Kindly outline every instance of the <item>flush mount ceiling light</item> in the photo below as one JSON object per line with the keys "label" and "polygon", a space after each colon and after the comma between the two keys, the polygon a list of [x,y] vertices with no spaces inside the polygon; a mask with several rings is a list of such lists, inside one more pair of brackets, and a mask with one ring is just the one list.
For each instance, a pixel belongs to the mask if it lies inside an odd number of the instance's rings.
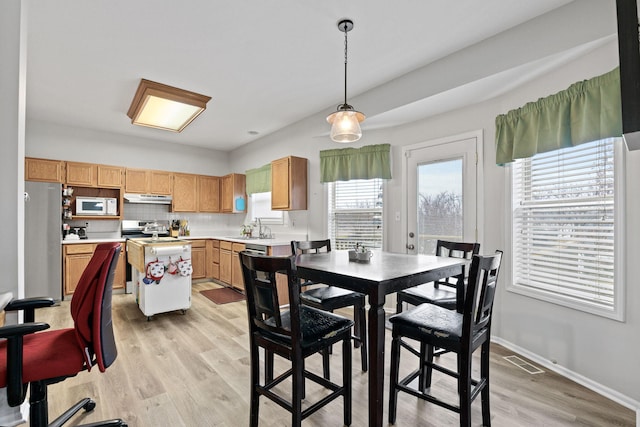
{"label": "flush mount ceiling light", "polygon": [[362,134],[359,122],[363,122],[366,116],[362,113],[354,110],[352,106],[347,103],[347,50],[348,46],[347,41],[347,33],[353,29],[353,22],[347,18],[338,22],[338,29],[344,32],[344,51],[345,55],[344,66],[345,73],[344,84],[344,103],[338,106],[336,111],[327,117],[327,121],[332,125],[330,137],[333,141],[341,143],[348,143],[357,141],[361,138]]}
{"label": "flush mount ceiling light", "polygon": [[133,124],[177,132],[180,132],[200,114],[206,109],[206,104],[212,98],[192,92],[144,79],[140,83],[127,114],[131,119]]}

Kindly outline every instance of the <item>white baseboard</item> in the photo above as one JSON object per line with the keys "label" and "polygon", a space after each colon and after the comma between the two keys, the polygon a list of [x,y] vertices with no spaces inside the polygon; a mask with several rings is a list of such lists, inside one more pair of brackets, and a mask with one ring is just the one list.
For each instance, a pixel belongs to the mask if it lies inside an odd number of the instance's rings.
{"label": "white baseboard", "polygon": [[636,426],[640,427],[640,402],[637,401],[612,389],[583,376],[564,367],[553,363],[546,359],[499,337],[492,336],[491,341],[511,350],[533,361],[549,370],[557,373],[573,381],[586,387],[595,392],[636,412]]}

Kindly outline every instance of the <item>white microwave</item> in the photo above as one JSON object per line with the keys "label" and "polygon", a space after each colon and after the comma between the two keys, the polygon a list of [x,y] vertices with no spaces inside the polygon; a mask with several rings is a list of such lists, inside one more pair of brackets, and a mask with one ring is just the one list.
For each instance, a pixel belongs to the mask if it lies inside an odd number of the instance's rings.
{"label": "white microwave", "polygon": [[116,198],[86,197],[76,197],[76,215],[80,216],[87,215],[117,216],[117,203]]}

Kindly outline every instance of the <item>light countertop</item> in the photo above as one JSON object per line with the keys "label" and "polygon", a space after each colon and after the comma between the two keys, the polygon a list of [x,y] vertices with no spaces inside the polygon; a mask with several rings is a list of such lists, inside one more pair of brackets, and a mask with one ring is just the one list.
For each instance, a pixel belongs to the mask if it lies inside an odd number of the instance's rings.
{"label": "light countertop", "polygon": [[[293,240],[306,240],[306,236],[302,235],[281,235],[274,238],[263,239],[257,238],[253,238],[247,239],[240,236],[229,236],[214,233],[210,234],[201,234],[186,236],[179,236],[178,239],[183,240],[192,240],[209,239],[222,240],[240,243],[248,243],[267,246],[289,246],[292,239]],[[108,242],[124,242],[127,240],[123,238],[88,238],[90,239],[72,240],[62,240],[62,245],[75,244],[88,244]]]}
{"label": "light countertop", "polygon": [[180,236],[181,239],[189,240],[204,239],[209,239],[222,240],[234,242],[239,243],[248,243],[261,245],[268,246],[277,246],[290,245],[291,240],[295,240],[284,238],[286,236],[267,239],[253,238],[247,239],[239,236],[235,237],[230,236],[210,235],[197,235],[195,236]]}
{"label": "light countertop", "polygon": [[69,244],[89,244],[93,243],[116,242],[123,242],[127,241],[123,238],[99,238],[97,239],[89,239],[67,240],[62,240],[62,244],[64,245]]}

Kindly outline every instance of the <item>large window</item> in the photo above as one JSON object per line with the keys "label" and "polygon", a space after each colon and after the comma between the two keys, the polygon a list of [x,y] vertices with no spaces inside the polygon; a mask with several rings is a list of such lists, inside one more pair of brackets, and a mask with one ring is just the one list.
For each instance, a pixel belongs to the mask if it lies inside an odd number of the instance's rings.
{"label": "large window", "polygon": [[622,189],[623,163],[619,157],[622,153],[620,140],[609,139],[579,145],[574,147],[538,154],[531,158],[518,160],[513,164],[512,183],[512,218],[513,282],[509,289],[555,303],[621,320],[623,315],[621,271],[617,248],[621,246],[623,202]]}
{"label": "large window", "polygon": [[383,202],[382,179],[369,179],[364,180],[336,181],[328,184],[329,208],[329,233],[334,249],[351,249],[358,243],[370,248],[382,248],[383,228],[382,214]]}

